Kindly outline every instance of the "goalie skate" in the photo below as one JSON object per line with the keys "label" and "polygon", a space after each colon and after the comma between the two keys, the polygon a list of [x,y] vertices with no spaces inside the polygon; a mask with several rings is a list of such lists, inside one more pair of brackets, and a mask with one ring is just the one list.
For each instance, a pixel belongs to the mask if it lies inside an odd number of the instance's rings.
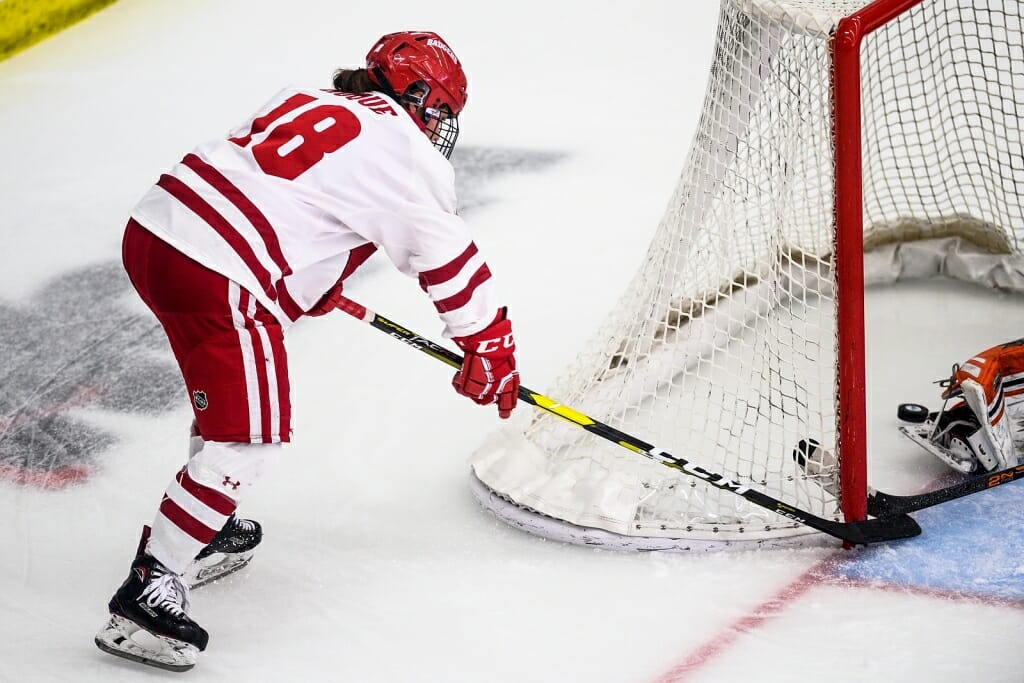
{"label": "goalie skate", "polygon": [[[956,471],[966,474],[972,473],[979,469],[977,434],[979,422],[967,405],[962,403],[949,410],[943,409],[938,412],[928,412],[925,407],[912,404],[901,404],[897,413],[898,418],[905,423],[899,427],[899,431],[909,439]],[[917,408],[912,416],[907,414],[906,406],[913,405]]]}
{"label": "goalie skate", "polygon": [[934,418],[930,416],[924,423],[900,426],[899,430],[902,434],[953,469],[962,473],[969,474],[975,471],[978,461],[968,446],[964,436],[958,433],[951,433],[947,430],[937,431]]}
{"label": "goalie skate", "polygon": [[200,553],[184,572],[183,578],[192,589],[209,584],[243,568],[251,561],[256,547],[262,540],[262,527],[254,520],[240,519],[232,514],[224,526],[213,539]]}
{"label": "goalie skate", "polygon": [[104,652],[130,660],[171,671],[180,672],[189,670],[195,665],[199,651],[196,646],[170,637],[156,634],[148,631],[132,621],[119,615],[113,614],[106,626],[102,628],[95,638],[95,644]]}

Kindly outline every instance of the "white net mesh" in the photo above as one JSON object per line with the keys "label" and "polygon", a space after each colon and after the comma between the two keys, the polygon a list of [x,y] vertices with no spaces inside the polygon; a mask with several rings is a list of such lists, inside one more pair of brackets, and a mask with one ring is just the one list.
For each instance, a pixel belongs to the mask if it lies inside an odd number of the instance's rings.
{"label": "white net mesh", "polygon": [[[641,268],[597,336],[548,395],[564,404],[695,463],[823,517],[842,519],[837,498],[827,492],[838,484],[838,467],[824,462],[812,477],[796,465],[791,455],[800,439],[815,438],[827,453],[836,454],[837,415],[836,390],[837,326],[832,265],[835,192],[829,39],[840,18],[860,8],[861,2],[724,0],[703,115],[682,176]],[[980,2],[927,0],[866,38],[862,48],[864,228],[866,248],[928,238],[956,236],[971,241],[976,251],[1018,256],[1024,243],[1022,125],[1024,94],[1021,6],[1014,0]],[[806,529],[731,494],[652,462],[553,417],[540,414],[523,433],[496,434],[473,456],[474,473],[488,488],[518,504],[572,524],[638,537],[753,540],[805,533]],[[889,277],[915,270],[896,266]]]}

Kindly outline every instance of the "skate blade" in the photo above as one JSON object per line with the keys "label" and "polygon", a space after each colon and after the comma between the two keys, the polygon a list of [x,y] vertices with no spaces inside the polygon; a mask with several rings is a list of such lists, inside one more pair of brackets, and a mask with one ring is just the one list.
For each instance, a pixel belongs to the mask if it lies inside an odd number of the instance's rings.
{"label": "skate blade", "polygon": [[180,672],[188,671],[194,667],[198,656],[198,649],[193,645],[171,638],[154,634],[142,628],[133,622],[118,615],[111,615],[110,621],[96,636],[94,641],[98,648],[107,653],[133,661],[169,671]]}
{"label": "skate blade", "polygon": [[251,561],[254,551],[251,550],[239,553],[216,553],[200,560],[194,561],[186,570],[183,577],[191,589],[207,585],[243,568]]}

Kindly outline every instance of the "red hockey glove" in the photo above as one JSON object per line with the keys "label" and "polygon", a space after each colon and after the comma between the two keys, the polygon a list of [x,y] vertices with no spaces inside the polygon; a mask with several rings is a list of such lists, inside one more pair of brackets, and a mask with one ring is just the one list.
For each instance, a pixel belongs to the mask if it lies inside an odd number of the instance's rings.
{"label": "red hockey glove", "polygon": [[452,384],[456,391],[481,405],[497,404],[499,416],[504,419],[510,416],[517,403],[520,382],[514,357],[515,345],[510,321],[507,317],[507,309],[501,308],[494,322],[487,328],[473,335],[453,339],[464,352],[463,364],[460,371],[455,374]]}

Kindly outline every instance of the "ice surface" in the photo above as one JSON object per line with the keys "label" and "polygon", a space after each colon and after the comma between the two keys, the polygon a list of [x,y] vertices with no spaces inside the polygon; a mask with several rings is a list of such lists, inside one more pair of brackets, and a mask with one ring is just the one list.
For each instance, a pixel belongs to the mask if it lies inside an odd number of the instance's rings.
{"label": "ice surface", "polygon": [[[88,20],[0,64],[0,184],[0,374],[0,681],[133,681],[165,675],[100,653],[90,641],[106,617],[105,602],[122,579],[141,525],[151,518],[167,481],[185,459],[189,411],[160,332],[129,288],[118,264],[121,230],[131,205],[164,169],[200,141],[228,130],[285,83],[326,85],[334,67],[356,64],[379,34],[402,28],[431,28],[446,36],[466,63],[471,83],[458,164],[464,211],[507,299],[517,330],[524,381],[542,391],[589,336],[637,267],[677,178],[701,105],[717,10],[714,2],[557,3],[523,0],[512,8],[465,1],[362,4],[308,0],[274,3],[121,0]],[[431,681],[964,681],[1021,683],[1024,666],[1016,655],[1024,625],[1023,489],[1016,484],[917,515],[926,532],[921,538],[853,553],[824,549],[696,555],[623,554],[546,542],[510,529],[479,510],[468,491],[466,457],[497,425],[497,417],[452,393],[446,368],[339,314],[299,324],[289,338],[296,434],[287,461],[241,509],[264,523],[266,539],[250,568],[194,594],[194,616],[211,632],[211,644],[188,680]],[[905,401],[936,404],[935,380],[956,360],[1020,334],[1021,302],[950,283],[904,283],[869,292],[869,408],[882,428],[872,433],[871,482],[894,492],[916,492],[944,470],[895,433],[895,405]],[[417,286],[376,256],[353,281],[351,296],[412,329],[437,337],[441,325]]]}

